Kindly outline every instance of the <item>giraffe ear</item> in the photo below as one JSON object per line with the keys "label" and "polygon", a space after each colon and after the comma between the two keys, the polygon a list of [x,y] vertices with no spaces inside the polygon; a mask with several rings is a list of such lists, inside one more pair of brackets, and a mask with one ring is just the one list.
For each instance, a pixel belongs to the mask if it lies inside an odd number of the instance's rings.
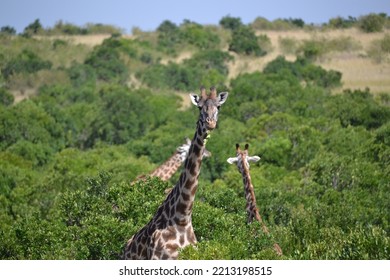
{"label": "giraffe ear", "polygon": [[231,164],[237,163],[238,159],[237,161],[237,157],[232,158],[234,157],[230,158],[228,158],[227,161],[230,165]]}
{"label": "giraffe ear", "polygon": [[218,106],[220,106],[226,101],[228,96],[228,92],[221,92],[220,94],[219,92],[218,99]]}
{"label": "giraffe ear", "polygon": [[198,95],[191,93],[190,95],[189,93],[191,101],[195,106],[199,107],[199,103],[200,99]]}
{"label": "giraffe ear", "polygon": [[258,156],[250,156],[248,157],[247,158],[248,162],[256,162],[260,160],[260,157]]}

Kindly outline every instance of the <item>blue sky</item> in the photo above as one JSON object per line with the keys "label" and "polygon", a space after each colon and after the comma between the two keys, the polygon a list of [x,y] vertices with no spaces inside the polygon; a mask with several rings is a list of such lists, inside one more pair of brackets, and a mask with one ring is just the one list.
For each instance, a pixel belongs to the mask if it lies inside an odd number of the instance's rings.
{"label": "blue sky", "polygon": [[145,31],[154,31],[163,20],[170,20],[177,24],[181,24],[185,18],[201,24],[217,24],[222,17],[228,15],[235,17],[240,17],[244,24],[250,23],[259,16],[272,20],[279,18],[301,18],[307,23],[323,23],[334,17],[341,16],[345,18],[349,16],[357,17],[371,13],[386,13],[390,16],[390,0],[323,0],[319,1],[311,0],[240,0],[236,1],[230,0],[198,0],[194,1],[176,0],[139,0],[135,1],[115,0],[103,1],[92,0],[0,0],[0,27],[8,25],[14,27],[19,34],[26,26],[38,18],[44,27],[53,27],[58,20],[82,26],[88,23],[97,23],[110,24],[123,29],[126,33],[130,33],[133,27],[138,27]]}

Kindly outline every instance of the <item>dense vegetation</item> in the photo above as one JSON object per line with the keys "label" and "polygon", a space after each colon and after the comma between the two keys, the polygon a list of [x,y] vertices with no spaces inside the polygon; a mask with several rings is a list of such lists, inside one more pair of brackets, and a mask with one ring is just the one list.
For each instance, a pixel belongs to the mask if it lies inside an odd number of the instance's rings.
{"label": "dense vegetation", "polygon": [[[341,84],[342,73],[324,69],[313,63],[318,45],[303,46],[294,62],[281,56],[270,62],[263,70],[240,75],[230,80],[228,64],[240,55],[251,56],[263,55],[265,36],[256,36],[252,28],[261,23],[260,19],[248,27],[236,18],[225,17],[220,21],[221,27],[204,26],[188,21],[179,26],[165,20],[155,32],[140,35],[138,39],[126,39],[116,33],[92,49],[59,39],[16,36],[10,27],[2,28],[0,54],[0,259],[117,259],[127,239],[149,220],[165,197],[164,191],[179,177],[177,173],[169,184],[154,178],[131,184],[138,175],[147,173],[170,156],[185,136],[193,136],[198,109],[184,107],[178,91],[195,91],[202,84],[229,91],[229,98],[221,110],[218,125],[207,144],[213,157],[204,159],[192,220],[198,240],[197,248],[188,247],[179,254],[181,259],[390,259],[390,93],[372,95],[368,88],[335,95],[330,91]],[[261,155],[261,162],[251,165],[251,173],[260,212],[271,233],[266,237],[257,222],[247,226],[242,180],[235,167],[225,163],[235,152],[235,143],[250,143],[252,155]],[[183,48],[193,50],[192,56],[179,62],[163,62],[167,57],[172,58]],[[20,102],[14,102],[14,94],[35,87],[36,93]],[[248,46],[232,46],[232,36],[246,36]],[[279,258],[272,249],[274,241],[282,247],[284,255]],[[300,28],[305,24],[295,18],[282,22]],[[40,33],[39,21],[25,29],[31,33]]]}

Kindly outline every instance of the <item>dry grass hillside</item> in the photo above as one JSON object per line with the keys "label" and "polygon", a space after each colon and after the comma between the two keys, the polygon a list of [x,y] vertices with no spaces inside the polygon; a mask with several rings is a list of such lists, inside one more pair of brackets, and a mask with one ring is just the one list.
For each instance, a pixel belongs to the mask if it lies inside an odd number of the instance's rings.
{"label": "dry grass hillside", "polygon": [[[293,61],[296,57],[295,51],[303,43],[310,40],[325,41],[335,40],[340,42],[347,41],[346,45],[343,50],[330,51],[319,58],[316,63],[327,69],[331,69],[339,71],[343,73],[342,81],[343,85],[342,89],[359,89],[369,87],[372,93],[386,92],[390,92],[390,64],[389,55],[380,61],[375,56],[375,45],[390,31],[378,33],[364,33],[359,30],[354,28],[342,30],[315,31],[300,30],[278,31],[270,31],[258,32],[258,35],[265,34],[271,40],[271,45],[266,55],[262,57],[248,57],[235,55],[235,60],[229,64],[229,78],[233,78],[242,73],[257,71],[261,71],[266,64],[280,55],[284,55],[288,59]],[[67,39],[76,44],[84,44],[91,47],[100,44],[103,40],[107,38],[107,35],[89,35],[85,36],[75,36]],[[180,62],[185,59],[191,57],[191,51],[185,50],[174,58],[168,58],[162,59],[162,63],[170,61]],[[284,49],[281,41],[284,39],[289,40],[295,44],[291,51]],[[130,35],[126,38],[132,38]]]}
{"label": "dry grass hillside", "polygon": [[305,31],[301,30],[295,31],[271,31],[261,32],[261,34],[266,34],[271,40],[272,47],[266,56],[257,58],[252,57],[236,59],[230,66],[230,77],[234,77],[243,72],[251,72],[257,70],[262,70],[266,64],[280,55],[284,55],[288,60],[294,60],[297,56],[293,53],[286,52],[281,45],[281,40],[286,39],[291,39],[291,42],[296,42],[296,48],[305,41],[315,40],[319,41],[322,40],[327,41],[332,40],[341,41],[345,40],[354,45],[341,51],[330,51],[319,58],[316,63],[327,69],[331,69],[339,71],[343,73],[342,81],[343,85],[342,89],[356,89],[369,87],[372,93],[386,92],[390,92],[390,63],[388,55],[384,60],[379,62],[374,58],[370,56],[370,52],[375,51],[375,44],[384,37],[386,33],[364,33],[356,29],[348,29],[346,30],[316,31]]}
{"label": "dry grass hillside", "polygon": [[[235,59],[229,62],[229,79],[235,78],[240,74],[263,70],[268,63],[281,55],[292,61],[299,55],[306,44],[314,43],[321,47],[320,54],[315,57],[315,63],[328,70],[332,69],[342,72],[342,87],[334,90],[335,93],[348,89],[362,89],[369,88],[372,93],[390,92],[390,37],[389,29],[383,32],[373,33],[365,33],[355,28],[346,29],[330,29],[326,30],[316,29],[299,29],[282,31],[266,30],[256,32],[259,37],[267,38],[268,42],[262,47],[268,53],[264,56],[252,56],[238,55],[233,52],[229,52]],[[111,35],[96,35],[52,36],[40,36],[34,37],[41,42],[34,45],[32,50],[53,62],[53,66],[57,69],[70,66],[74,62],[83,62],[94,47],[103,43]],[[10,91],[14,94],[16,103],[33,95],[42,84],[69,83],[68,78],[63,71],[55,70],[43,70],[34,75],[15,75],[9,83]],[[166,54],[159,58],[160,63],[166,64],[170,61],[180,63],[194,54],[196,50],[189,48],[185,48],[173,56]],[[131,72],[129,82],[132,86],[140,86],[141,82],[136,79],[135,75]],[[123,35],[127,39],[138,38],[146,35],[153,37],[155,33],[145,34]],[[9,41],[10,52],[16,53],[22,49],[23,44],[13,46]],[[229,38],[222,37],[222,49],[227,52]],[[381,50],[381,42],[386,40],[385,51]],[[31,48],[27,40],[24,48]],[[131,65],[132,70],[138,66]],[[185,93],[177,93],[182,97]],[[54,46],[61,43],[58,47]]]}

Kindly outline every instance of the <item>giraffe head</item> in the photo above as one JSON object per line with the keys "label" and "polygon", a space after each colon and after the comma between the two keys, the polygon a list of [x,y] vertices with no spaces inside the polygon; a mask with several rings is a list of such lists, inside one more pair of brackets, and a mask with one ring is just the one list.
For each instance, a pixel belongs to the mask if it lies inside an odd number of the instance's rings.
{"label": "giraffe head", "polygon": [[256,162],[260,160],[260,156],[250,156],[248,155],[248,151],[249,145],[247,144],[245,145],[245,149],[243,150],[240,149],[239,144],[236,144],[236,157],[232,157],[227,160],[227,162],[231,164],[235,163],[237,166],[240,173],[245,173],[243,172],[249,171],[250,166],[249,162]]}
{"label": "giraffe head", "polygon": [[226,101],[228,96],[228,92],[222,92],[217,95],[216,88],[211,86],[209,95],[206,93],[206,89],[203,87],[201,87],[201,96],[194,94],[190,94],[190,97],[193,104],[198,107],[200,111],[200,115],[199,120],[205,127],[207,131],[212,131],[216,127],[218,119],[218,112],[222,104]]}

